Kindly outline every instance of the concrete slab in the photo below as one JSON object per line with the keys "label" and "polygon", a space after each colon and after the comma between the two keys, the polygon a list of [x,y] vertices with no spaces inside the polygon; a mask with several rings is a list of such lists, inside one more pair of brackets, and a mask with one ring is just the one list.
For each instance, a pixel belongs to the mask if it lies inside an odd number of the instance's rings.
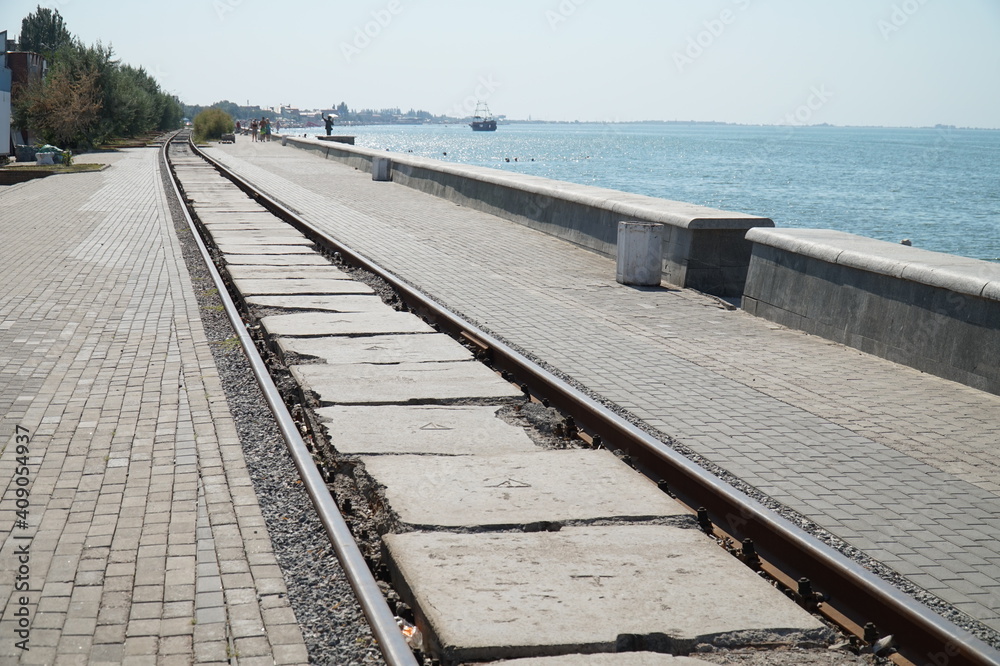
{"label": "concrete slab", "polygon": [[697,659],[686,657],[676,657],[671,655],[651,652],[628,652],[612,654],[577,654],[558,656],[507,660],[490,664],[516,666],[705,666],[706,662]]}
{"label": "concrete slab", "polygon": [[243,200],[217,201],[194,202],[193,206],[200,215],[203,211],[225,213],[256,212],[267,210],[250,198],[244,198]]}
{"label": "concrete slab", "polygon": [[417,532],[385,535],[384,540],[395,585],[414,610],[424,635],[448,662],[470,661],[582,652],[613,652],[619,635],[630,634],[642,637],[649,651],[684,652],[701,642],[729,646],[828,640],[830,631],[697,530],[646,525],[565,528],[558,532],[457,534],[437,532]]}
{"label": "concrete slab", "polygon": [[[282,231],[287,228],[287,225],[269,215],[261,215],[262,219],[255,222],[248,221],[240,222],[220,222],[216,221],[208,222],[203,222],[208,229],[212,232],[241,232],[251,229],[257,231]],[[268,218],[273,221],[267,221],[262,218]]]}
{"label": "concrete slab", "polygon": [[312,254],[290,255],[269,255],[265,254],[251,255],[230,255],[225,258],[228,266],[244,265],[267,266],[331,266],[330,261],[321,255],[314,253]]}
{"label": "concrete slab", "polygon": [[434,329],[417,317],[409,313],[398,312],[386,306],[386,310],[381,312],[347,313],[301,313],[264,317],[261,321],[268,333],[275,336],[313,337],[320,336],[372,335],[381,334],[433,333]]}
{"label": "concrete slab", "polygon": [[275,245],[295,245],[312,247],[313,243],[308,239],[304,237],[289,235],[255,235],[240,233],[223,232],[217,235],[213,233],[213,239],[220,249],[225,245],[251,246],[255,247]]}
{"label": "concrete slab", "polygon": [[294,244],[264,244],[256,242],[251,243],[227,241],[220,242],[216,240],[216,245],[224,255],[236,255],[267,254],[271,255],[316,254],[311,244],[306,243]]}
{"label": "concrete slab", "polygon": [[327,262],[325,265],[313,266],[257,266],[235,265],[229,266],[230,275],[235,279],[328,279],[351,280],[349,275]]}
{"label": "concrete slab", "polygon": [[240,242],[244,239],[254,242],[269,242],[284,244],[297,244],[301,241],[306,244],[313,244],[299,232],[293,229],[283,230],[259,230],[247,229],[242,231],[212,231],[212,237],[217,242]]}
{"label": "concrete slab", "polygon": [[384,488],[388,504],[403,522],[419,529],[487,527],[493,529],[508,529],[543,523],[560,523],[617,519],[640,520],[690,516],[679,504],[657,488],[650,480],[624,465],[610,452],[577,450],[540,451],[499,455],[449,457],[420,455],[370,456],[363,458],[368,474]]}
{"label": "concrete slab", "polygon": [[235,279],[234,283],[244,296],[257,295],[327,294],[374,294],[373,290],[366,285],[352,280],[334,279]]}
{"label": "concrete slab", "polygon": [[[335,312],[371,312],[380,311],[387,306],[377,295],[348,295],[330,294],[318,296],[253,296],[246,299],[249,304],[255,306],[273,308],[282,308],[292,310],[311,310]],[[227,263],[231,258],[238,258],[238,255],[226,255]],[[273,255],[279,258],[286,255]]]}
{"label": "concrete slab", "polygon": [[257,210],[245,211],[219,211],[208,209],[198,209],[199,217],[204,224],[211,226],[217,224],[235,224],[243,226],[252,227],[259,225],[274,225],[285,228],[294,229],[291,225],[279,219],[262,207],[258,206]]}
{"label": "concrete slab", "polygon": [[328,364],[353,363],[388,364],[406,362],[413,363],[472,360],[470,352],[447,335],[438,333],[387,335],[352,337],[346,336],[315,338],[282,337],[277,340],[280,353],[285,354],[291,352],[298,355],[319,359]]}
{"label": "concrete slab", "polygon": [[303,389],[316,393],[323,407],[336,404],[427,403],[467,399],[495,399],[521,397],[522,392],[477,361],[438,363],[403,363],[392,365],[311,365],[293,366],[290,371]]}
{"label": "concrete slab", "polygon": [[400,406],[386,405],[377,407],[361,406],[339,406],[320,408],[317,412],[335,448],[342,454],[430,454],[442,456],[457,456],[522,452],[527,453],[539,450],[522,428],[508,424],[496,416],[497,408],[486,406]]}

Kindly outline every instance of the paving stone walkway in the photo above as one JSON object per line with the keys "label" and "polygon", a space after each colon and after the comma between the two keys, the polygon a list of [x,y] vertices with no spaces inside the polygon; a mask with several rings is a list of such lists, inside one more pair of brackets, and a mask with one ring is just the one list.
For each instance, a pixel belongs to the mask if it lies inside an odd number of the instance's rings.
{"label": "paving stone walkway", "polygon": [[[50,664],[306,663],[308,656],[285,593],[201,321],[161,184],[157,149],[136,149],[94,156],[111,167],[99,173],[60,175],[0,189],[0,436],[0,609],[0,662]],[[22,476],[30,493],[25,514],[18,515],[17,492]],[[18,436],[27,435],[27,471],[18,462]],[[28,614],[26,633],[19,635],[18,613]],[[21,573],[27,576],[28,590],[16,588]],[[31,556],[18,560],[26,543]]]}
{"label": "paving stone walkway", "polygon": [[639,290],[616,284],[614,262],[529,229],[391,183],[373,182],[369,174],[281,144],[241,142],[211,150],[212,154],[331,234],[502,338],[528,351],[685,445],[996,630],[1000,630],[1000,504],[1000,398],[722,307],[715,299],[681,289]]}

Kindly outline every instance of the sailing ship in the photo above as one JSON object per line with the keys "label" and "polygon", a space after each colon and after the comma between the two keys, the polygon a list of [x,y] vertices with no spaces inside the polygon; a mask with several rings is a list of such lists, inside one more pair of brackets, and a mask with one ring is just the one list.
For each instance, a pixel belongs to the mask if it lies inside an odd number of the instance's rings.
{"label": "sailing ship", "polygon": [[497,123],[485,102],[478,102],[473,118],[473,122],[470,125],[474,131],[496,131],[497,127]]}

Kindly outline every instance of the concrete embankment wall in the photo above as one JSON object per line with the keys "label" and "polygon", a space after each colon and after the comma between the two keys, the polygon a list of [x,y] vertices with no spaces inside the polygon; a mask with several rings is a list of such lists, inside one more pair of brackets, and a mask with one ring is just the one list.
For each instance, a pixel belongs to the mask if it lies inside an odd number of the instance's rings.
{"label": "concrete embankment wall", "polygon": [[1000,264],[938,253],[828,230],[790,229],[751,229],[746,238],[754,244],[742,306],[748,312],[784,325],[827,338],[911,367],[1000,395]]}
{"label": "concrete embankment wall", "polygon": [[742,295],[752,246],[745,239],[746,230],[755,227],[773,227],[770,219],[655,198],[479,167],[453,164],[429,159],[304,138],[282,137],[282,144],[317,152],[327,158],[370,172],[374,158],[387,157],[392,160],[391,181],[551,234],[607,256],[616,256],[617,226],[620,221],[653,222],[663,224],[663,277],[666,282],[722,296]]}

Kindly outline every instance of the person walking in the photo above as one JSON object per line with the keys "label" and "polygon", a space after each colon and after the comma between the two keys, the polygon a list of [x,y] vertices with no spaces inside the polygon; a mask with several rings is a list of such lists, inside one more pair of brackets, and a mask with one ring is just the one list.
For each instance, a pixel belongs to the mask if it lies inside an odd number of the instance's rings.
{"label": "person walking", "polygon": [[271,123],[269,118],[264,118],[264,136],[266,141],[271,142]]}
{"label": "person walking", "polygon": [[330,114],[324,119],[326,135],[329,136],[331,135],[334,121],[332,114]]}
{"label": "person walking", "polygon": [[251,120],[250,127],[250,131],[253,143],[257,141],[257,137],[258,123],[255,117],[254,119]]}

